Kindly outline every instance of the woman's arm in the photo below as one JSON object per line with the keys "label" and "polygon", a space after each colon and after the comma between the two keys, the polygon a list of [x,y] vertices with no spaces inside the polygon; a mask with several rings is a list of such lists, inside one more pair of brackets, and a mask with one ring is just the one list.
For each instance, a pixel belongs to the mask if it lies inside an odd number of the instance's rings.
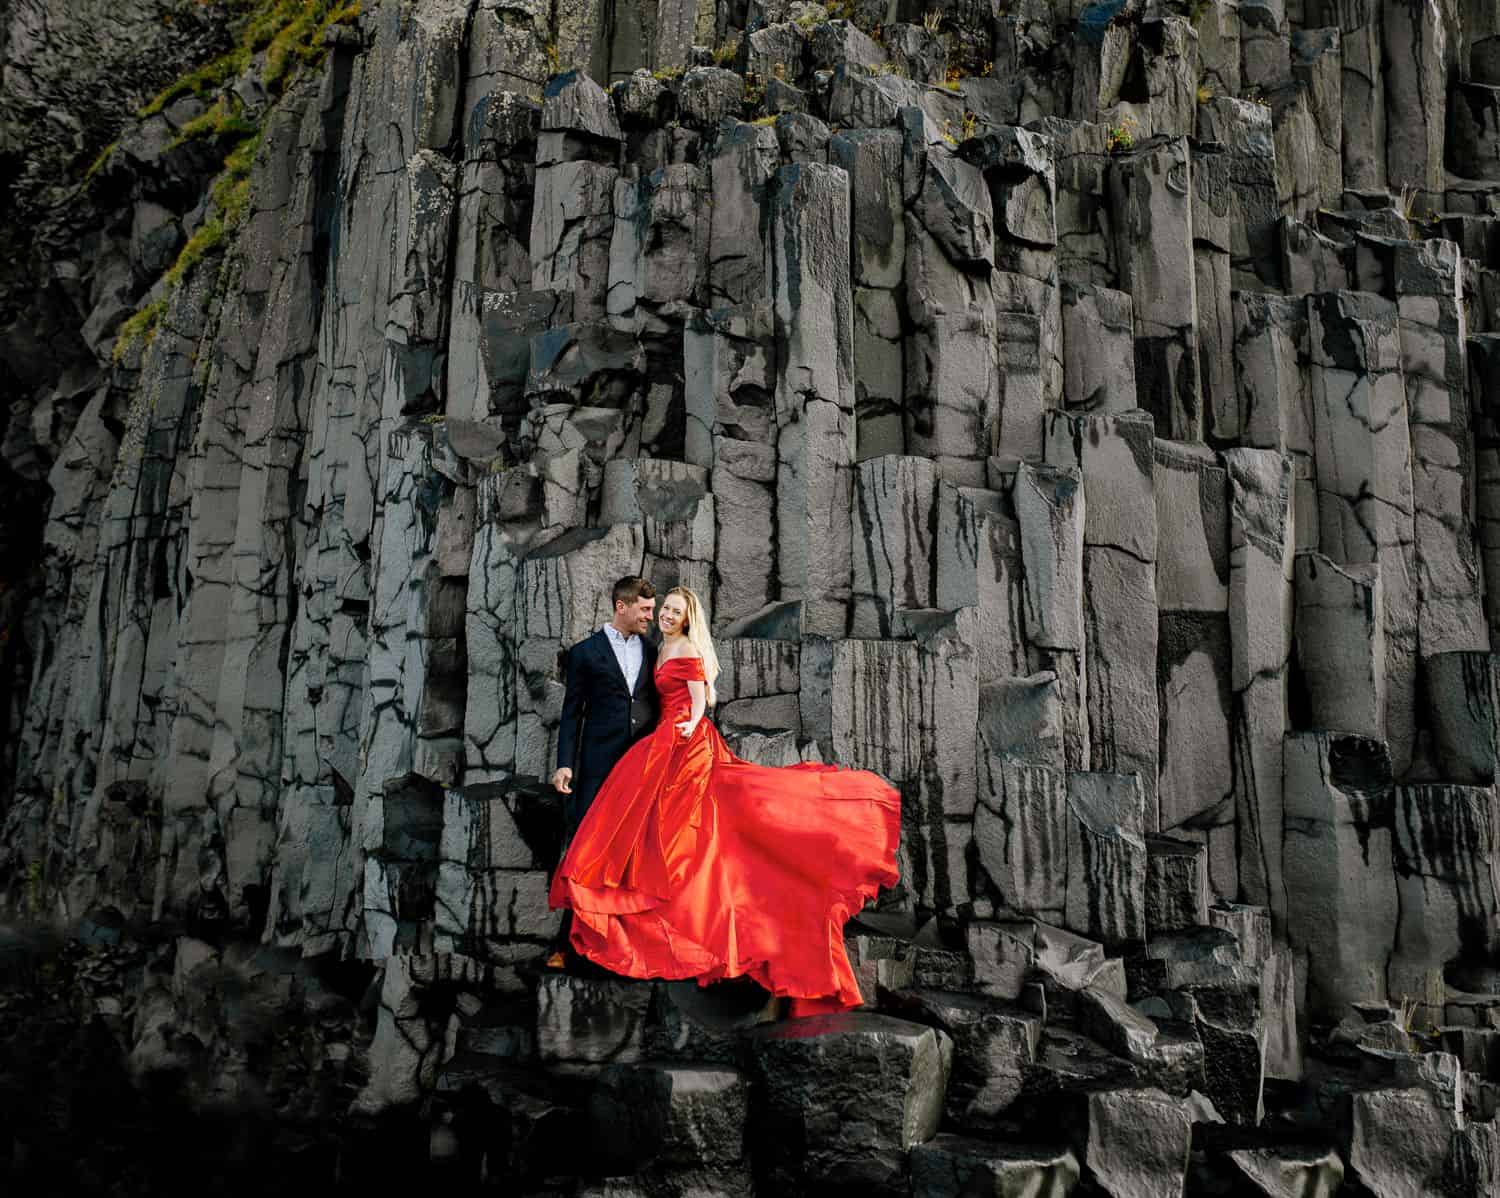
{"label": "woman's arm", "polygon": [[706,708],[707,685],[704,681],[691,680],[686,683],[691,699],[690,718],[675,725],[684,740],[690,737],[702,719]]}

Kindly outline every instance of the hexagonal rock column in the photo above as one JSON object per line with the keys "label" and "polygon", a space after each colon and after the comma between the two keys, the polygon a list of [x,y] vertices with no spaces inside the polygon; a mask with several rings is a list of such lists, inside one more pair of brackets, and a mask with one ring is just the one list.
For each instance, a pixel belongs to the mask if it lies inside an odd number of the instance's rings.
{"label": "hexagonal rock column", "polygon": [[1083,769],[1090,763],[1090,714],[1085,651],[1093,643],[1085,640],[1083,621],[1083,568],[1086,503],[1078,469],[1022,463],[1016,472],[1011,494],[1019,526],[1023,571],[1022,608],[1028,657],[1037,669],[1052,671],[1059,685],[1065,761],[1070,768]]}
{"label": "hexagonal rock column", "polygon": [[1429,193],[1441,193],[1444,185],[1443,149],[1447,101],[1446,62],[1449,56],[1450,22],[1438,18],[1439,9],[1427,4],[1415,4],[1407,0],[1385,0],[1382,5],[1383,69],[1385,90],[1387,185],[1394,190],[1410,186]]}
{"label": "hexagonal rock column", "polygon": [[856,472],[853,566],[853,604],[850,633],[855,636],[890,636],[895,611],[934,607],[934,532],[936,524],[937,478],[935,464],[926,458],[887,456],[861,462]]}
{"label": "hexagonal rock column", "polygon": [[[986,700],[999,688],[987,688],[981,692],[979,802],[975,812],[974,837],[982,869],[1008,907],[1061,922],[1066,902],[1068,834],[1067,782],[1064,770],[1013,759],[993,744],[995,716]],[[1016,703],[1014,688],[1003,689],[1008,706]],[[1055,679],[1047,688],[1055,692]]]}
{"label": "hexagonal rock column", "polygon": [[1307,373],[1307,306],[1304,298],[1240,291],[1232,297],[1235,332],[1233,352],[1239,410],[1236,425],[1243,446],[1285,453],[1293,458],[1299,494],[1298,519],[1315,538],[1317,529],[1316,506],[1312,490],[1313,444]]}
{"label": "hexagonal rock column", "polygon": [[855,454],[848,176],[841,168],[802,163],[778,170],[769,203],[775,327],[778,350],[775,385],[777,570],[781,598],[802,600],[802,631],[825,635],[844,635],[852,570],[851,478]]}
{"label": "hexagonal rock column", "polygon": [[1386,185],[1386,109],[1381,28],[1384,0],[1338,0],[1336,17],[1341,36],[1342,104],[1344,119],[1343,158],[1343,186],[1350,189],[1383,189]]}
{"label": "hexagonal rock column", "polygon": [[1290,73],[1289,60],[1289,35],[1287,15],[1282,0],[1242,0],[1240,16],[1240,30],[1242,57],[1242,79],[1245,85],[1261,89],[1272,88],[1286,81]]}
{"label": "hexagonal rock column", "polygon": [[1296,559],[1296,655],[1305,685],[1310,719],[1315,727],[1332,728],[1378,738],[1386,734],[1384,600],[1381,568],[1376,564],[1339,566],[1320,554],[1299,554]]}
{"label": "hexagonal rock column", "polygon": [[1137,402],[1135,366],[1133,304],[1128,293],[1084,283],[1064,282],[1061,289],[1061,307],[1064,353],[1064,393],[1066,408],[1092,413],[1121,412],[1133,409]]}
{"label": "hexagonal rock column", "polygon": [[1444,996],[1443,968],[1451,960],[1490,961],[1500,939],[1500,844],[1500,801],[1492,788],[1431,784],[1396,787],[1394,857],[1400,919],[1387,975],[1391,995],[1425,996],[1429,1003]]}
{"label": "hexagonal rock column", "polygon": [[1210,87],[1215,95],[1239,95],[1242,75],[1241,50],[1242,29],[1239,6],[1231,0],[1208,0],[1195,23],[1199,44],[1199,57],[1205,84]]}
{"label": "hexagonal rock column", "polygon": [[877,1195],[886,1198],[904,1198],[908,1193],[907,1152],[936,1133],[952,1059],[952,1041],[942,1032],[886,1016],[861,1012],[794,1020],[755,1030],[745,1035],[744,1052],[752,1082],[752,1131],[758,1187],[794,1198],[804,1195]]}
{"label": "hexagonal rock column", "polygon": [[938,495],[935,596],[935,606],[943,611],[974,606],[985,633],[976,647],[976,676],[981,686],[1029,673],[1023,613],[1024,571],[1020,528],[1011,494],[1004,490],[957,487],[941,483]]}
{"label": "hexagonal rock column", "polygon": [[575,71],[553,78],[546,87],[538,148],[530,245],[533,263],[532,288],[571,291],[574,320],[581,322],[602,321],[606,316],[610,246],[614,230],[614,190],[619,171],[615,164],[622,133],[607,92],[586,75]]}
{"label": "hexagonal rock column", "polygon": [[[424,751],[420,716],[429,670],[429,605],[435,602],[432,562],[436,551],[436,522],[428,518],[422,495],[451,493],[451,485],[434,474],[430,430],[423,426],[390,434],[383,497],[385,507],[374,561],[368,661],[368,695],[361,731],[361,771],[355,783],[354,818],[359,849],[366,854],[363,879],[370,955],[378,959],[391,953],[396,931],[399,868],[393,864],[404,856],[385,834],[387,812],[409,811],[407,803],[390,801],[391,786],[405,795],[404,779],[417,778],[416,787],[433,786],[434,762]],[[440,807],[433,803],[434,830],[441,825]]]}
{"label": "hexagonal rock column", "polygon": [[986,459],[995,449],[1004,390],[999,373],[1000,340],[991,268],[994,256],[993,203],[979,168],[952,155],[936,126],[913,107],[902,109],[905,213],[905,300],[911,331],[906,343],[904,413],[907,450],[935,460],[942,478],[957,485],[978,486],[986,481]]}
{"label": "hexagonal rock column", "polygon": [[[1048,135],[1016,127],[1000,127],[963,143],[962,156],[983,171],[995,214],[994,284],[1000,389],[996,451],[1006,458],[1033,458],[1041,452],[1043,411],[1064,405],[1064,331],[1057,258],[1055,143]],[[1131,352],[1127,317],[1125,352]]]}
{"label": "hexagonal rock column", "polygon": [[1308,952],[1308,1009],[1339,1020],[1354,1002],[1383,1000],[1387,994],[1384,965],[1392,949],[1399,907],[1392,857],[1390,757],[1384,743],[1363,737],[1334,733],[1291,733],[1285,741],[1285,835],[1284,872],[1287,890],[1287,933],[1293,947]]}
{"label": "hexagonal rock column", "polygon": [[513,964],[542,956],[560,926],[563,912],[549,910],[547,866],[553,863],[561,837],[555,802],[524,787],[502,784],[481,784],[445,793],[436,887],[435,944],[438,951],[457,950],[481,959]]}
{"label": "hexagonal rock column", "polygon": [[849,173],[851,202],[851,265],[853,273],[854,368],[858,459],[905,451],[904,415],[904,360],[901,287],[905,245],[902,187],[902,133],[895,128],[844,130],[829,142],[830,161]]}
{"label": "hexagonal rock column", "polygon": [[1291,68],[1293,77],[1303,85],[1307,100],[1307,105],[1317,131],[1319,146],[1316,155],[1319,182],[1316,199],[1318,206],[1336,207],[1340,202],[1343,185],[1342,146],[1343,138],[1341,36],[1335,27],[1293,31],[1291,42]]}
{"label": "hexagonal rock column", "polygon": [[1474,468],[1461,262],[1456,245],[1446,241],[1395,244],[1392,253],[1411,444],[1418,634],[1423,658],[1444,651],[1489,649],[1482,609],[1481,569],[1474,532]]}
{"label": "hexagonal rock column", "polygon": [[1500,168],[1500,88],[1480,83],[1460,83],[1455,87],[1448,106],[1445,151],[1449,166],[1455,173],[1472,178],[1492,178]]}
{"label": "hexagonal rock column", "polygon": [[709,470],[687,463],[646,458],[625,458],[605,462],[601,492],[599,524],[642,523],[646,553],[641,573],[652,580],[660,593],[677,584],[693,587],[712,614],[711,570],[716,548],[715,500],[709,489]]}
{"label": "hexagonal rock column", "polygon": [[1298,985],[1292,951],[1273,937],[1271,911],[1263,907],[1220,902],[1209,910],[1209,920],[1212,926],[1230,931],[1237,940],[1240,962],[1259,972],[1260,992],[1259,1015],[1265,1033],[1264,1076],[1286,1080],[1300,1080],[1303,1074],[1303,1038],[1298,1025]]}
{"label": "hexagonal rock column", "polygon": [[1075,772],[1068,776],[1069,835],[1066,904],[1067,924],[1073,931],[1110,944],[1127,944],[1144,940],[1146,933],[1145,894],[1148,855],[1144,839],[1145,799],[1138,777],[1133,775]]}
{"label": "hexagonal rock column", "polygon": [[1223,454],[1230,482],[1230,565],[1229,616],[1234,704],[1234,788],[1238,843],[1238,878],[1240,890],[1249,901],[1266,904],[1279,921],[1286,909],[1281,864],[1282,853],[1283,731],[1288,724],[1286,694],[1293,610],[1292,565],[1295,539],[1292,460],[1271,450],[1233,449]]}
{"label": "hexagonal rock column", "polygon": [[1134,306],[1138,405],[1154,416],[1158,434],[1178,440],[1200,441],[1203,425],[1200,395],[1196,282],[1192,243],[1191,164],[1186,138],[1155,140],[1114,160],[1110,167],[1110,184],[1122,289],[1131,295]]}
{"label": "hexagonal rock column", "polygon": [[717,629],[753,614],[769,603],[775,592],[776,544],[775,347],[770,307],[763,305],[696,315],[684,329],[685,402],[687,413],[684,457],[691,463],[709,469],[714,503],[717,580],[713,603]]}
{"label": "hexagonal rock column", "polygon": [[719,700],[714,717],[721,727],[736,727],[749,731],[784,730],[799,734],[801,727],[799,701],[801,645],[795,641],[744,636],[719,638],[716,642],[722,672],[716,684]]}
{"label": "hexagonal rock column", "polygon": [[[915,641],[918,691],[913,697],[915,725],[905,731],[915,762],[903,811],[902,874],[909,890],[927,907],[949,911],[969,900],[968,852],[977,797],[977,776],[973,729],[978,721],[978,690],[975,678],[975,646],[981,635],[971,609],[957,612],[912,611],[900,613],[895,635]],[[834,646],[834,707],[838,706],[841,641]]]}
{"label": "hexagonal rock column", "polygon": [[[1148,810],[1143,830],[1159,831],[1161,822],[1157,789],[1160,730],[1157,672],[1159,616],[1157,606],[1158,547],[1153,426],[1146,414],[1134,412],[1121,415],[1083,416],[1048,414],[1046,455],[1048,462],[1080,470],[1086,502],[1083,533],[1084,619],[1087,632],[1086,655],[1089,769],[1139,775]],[[1084,768],[1069,757],[1070,768]]]}
{"label": "hexagonal rock column", "polygon": [[1161,831],[1203,842],[1209,847],[1209,871],[1216,892],[1230,896],[1238,892],[1231,741],[1233,721],[1231,632],[1228,611],[1230,567],[1227,475],[1211,449],[1156,439],[1154,451],[1157,525],[1156,596],[1158,604],[1157,685],[1161,730],[1158,796]]}
{"label": "hexagonal rock column", "polygon": [[481,478],[476,495],[476,528],[469,561],[465,619],[465,642],[468,677],[464,715],[465,781],[484,782],[508,777],[514,770],[516,748],[517,688],[516,683],[519,555],[522,547],[506,522],[530,514],[540,502],[540,481],[522,470],[511,470]]}
{"label": "hexagonal rock column", "polygon": [[1145,901],[1146,923],[1150,933],[1184,929],[1208,923],[1208,853],[1205,845],[1164,836],[1146,836],[1148,861]]}
{"label": "hexagonal rock column", "polygon": [[1490,653],[1454,652],[1438,654],[1424,659],[1425,690],[1439,776],[1447,781],[1486,786],[1495,780],[1500,748],[1500,697],[1497,692],[1499,658]]}
{"label": "hexagonal rock column", "polygon": [[[493,414],[504,416],[512,427],[525,404],[520,392],[528,366],[527,337],[548,327],[558,306],[558,293],[531,291],[532,265],[529,250],[535,150],[541,106],[515,91],[498,90],[473,100],[464,128],[464,155],[458,186],[446,395],[449,415],[479,420]],[[540,65],[542,73],[533,86],[539,90],[546,62],[536,33],[532,62],[520,62],[500,42],[521,42],[516,25],[500,25],[497,0],[486,0],[471,42],[471,79]],[[571,320],[571,299],[567,298],[560,324]],[[491,47],[498,52],[489,63],[476,63]]]}
{"label": "hexagonal rock column", "polygon": [[1475,453],[1475,481],[1479,553],[1485,582],[1484,595],[1485,613],[1492,640],[1500,634],[1500,418],[1500,347],[1500,333],[1469,337],[1467,348],[1469,371],[1469,403],[1474,415]]}
{"label": "hexagonal rock column", "polygon": [[1386,709],[1384,727],[1396,773],[1403,774],[1410,762],[1415,731],[1414,711],[1418,624],[1410,434],[1406,391],[1402,374],[1402,341],[1395,303],[1361,292],[1330,292],[1308,297],[1312,362],[1311,372],[1321,552],[1338,564],[1380,563],[1384,602]]}
{"label": "hexagonal rock column", "polygon": [[676,162],[636,178],[619,177],[614,184],[614,227],[610,244],[607,307],[610,324],[616,329],[648,335],[666,333],[673,338],[680,325],[667,314],[679,305],[701,306],[706,297],[711,208],[707,203],[709,173],[693,164]]}
{"label": "hexagonal rock column", "polygon": [[[967,852],[977,791],[974,769],[973,728],[977,718],[977,691],[973,684],[972,657],[964,636],[940,625],[932,631],[925,649],[912,640],[841,640],[833,642],[831,656],[831,740],[833,760],[852,767],[872,770],[901,788],[904,796],[900,865],[904,885],[920,904],[931,909],[950,909],[968,899]],[[966,729],[968,752],[962,751]]]}

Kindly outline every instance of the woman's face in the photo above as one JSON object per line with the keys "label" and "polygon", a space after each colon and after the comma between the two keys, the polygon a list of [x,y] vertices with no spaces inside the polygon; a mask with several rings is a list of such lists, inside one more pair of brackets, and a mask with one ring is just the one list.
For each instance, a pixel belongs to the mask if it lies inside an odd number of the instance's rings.
{"label": "woman's face", "polygon": [[687,623],[686,601],[679,595],[668,595],[662,602],[658,617],[659,626],[664,635],[671,635],[683,632]]}

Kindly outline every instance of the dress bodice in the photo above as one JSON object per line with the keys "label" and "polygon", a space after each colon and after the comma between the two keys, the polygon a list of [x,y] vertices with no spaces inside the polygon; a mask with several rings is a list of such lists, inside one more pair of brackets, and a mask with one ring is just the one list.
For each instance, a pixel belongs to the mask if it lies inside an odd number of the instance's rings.
{"label": "dress bodice", "polygon": [[691,681],[706,681],[702,659],[695,657],[675,657],[659,664],[654,675],[661,705],[662,721],[669,724],[687,716],[691,709],[691,696],[687,684]]}

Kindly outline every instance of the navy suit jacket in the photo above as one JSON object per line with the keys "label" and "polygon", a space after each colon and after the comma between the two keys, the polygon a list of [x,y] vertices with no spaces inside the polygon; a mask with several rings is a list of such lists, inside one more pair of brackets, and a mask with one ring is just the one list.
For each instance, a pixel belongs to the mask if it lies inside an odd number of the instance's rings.
{"label": "navy suit jacket", "polygon": [[643,638],[642,662],[634,691],[629,690],[607,635],[601,629],[569,649],[565,656],[566,687],[557,747],[557,767],[573,769],[572,794],[563,797],[568,832],[574,831],[606,776],[635,740],[651,731],[659,716],[659,700],[653,680],[658,649]]}

